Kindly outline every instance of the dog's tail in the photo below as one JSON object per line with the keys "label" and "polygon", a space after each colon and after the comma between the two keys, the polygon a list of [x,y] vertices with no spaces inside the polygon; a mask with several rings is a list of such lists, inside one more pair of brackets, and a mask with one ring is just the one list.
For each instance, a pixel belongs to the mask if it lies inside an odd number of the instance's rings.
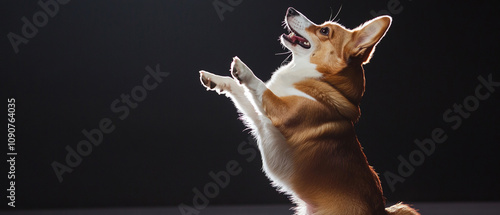
{"label": "dog's tail", "polygon": [[416,210],[412,208],[408,205],[404,204],[400,202],[400,203],[394,205],[390,207],[386,208],[386,212],[387,211],[389,215],[421,215]]}

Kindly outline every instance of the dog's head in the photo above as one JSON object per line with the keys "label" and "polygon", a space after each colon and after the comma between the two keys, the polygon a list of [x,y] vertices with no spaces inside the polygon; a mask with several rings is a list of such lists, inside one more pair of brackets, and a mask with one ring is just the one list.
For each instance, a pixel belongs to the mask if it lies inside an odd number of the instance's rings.
{"label": "dog's head", "polygon": [[391,24],[392,18],[388,16],[380,16],[371,20],[352,30],[348,29],[337,23],[330,21],[325,22],[320,25],[313,23],[309,19],[293,8],[288,8],[285,19],[286,26],[290,33],[281,35],[280,39],[283,45],[293,52],[293,59],[302,59],[307,60],[316,65],[316,69],[323,74],[323,79],[338,88],[350,100],[354,103],[359,103],[364,91],[364,73],[361,65],[369,61],[376,45],[385,34]]}

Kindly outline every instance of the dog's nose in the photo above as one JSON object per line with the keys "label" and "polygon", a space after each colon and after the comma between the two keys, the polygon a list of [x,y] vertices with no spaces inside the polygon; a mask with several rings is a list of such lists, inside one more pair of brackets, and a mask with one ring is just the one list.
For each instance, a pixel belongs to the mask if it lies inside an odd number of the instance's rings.
{"label": "dog's nose", "polygon": [[299,15],[299,12],[292,7],[289,7],[287,11],[286,17],[295,16]]}

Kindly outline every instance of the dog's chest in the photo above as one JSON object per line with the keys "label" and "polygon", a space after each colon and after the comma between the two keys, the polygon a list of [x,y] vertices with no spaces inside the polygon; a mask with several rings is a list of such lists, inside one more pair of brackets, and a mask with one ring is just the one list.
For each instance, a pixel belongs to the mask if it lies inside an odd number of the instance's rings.
{"label": "dog's chest", "polygon": [[287,65],[277,70],[266,84],[269,89],[278,97],[293,96],[298,96],[307,98],[312,100],[316,100],[313,97],[304,92],[299,90],[294,86],[295,84],[310,78],[318,78],[322,77],[322,74],[316,70],[314,65],[298,66],[293,64],[291,65]]}

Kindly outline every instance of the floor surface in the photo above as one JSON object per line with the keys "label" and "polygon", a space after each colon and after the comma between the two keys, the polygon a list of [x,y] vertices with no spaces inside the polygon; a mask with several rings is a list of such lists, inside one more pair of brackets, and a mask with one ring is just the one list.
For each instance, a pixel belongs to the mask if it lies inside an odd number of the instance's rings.
{"label": "floor surface", "polygon": [[[1,211],[0,214],[13,215],[161,215],[183,215],[177,207],[166,207],[164,208],[121,208],[99,209],[58,210],[19,210]],[[431,203],[412,203],[415,209],[416,208],[424,215],[444,215],[448,214],[459,215],[496,215],[500,214],[500,202],[461,202]],[[199,213],[194,212],[190,213],[187,212],[183,214],[215,215],[293,215],[289,205],[261,205],[247,206],[218,206],[208,207],[199,211]]]}

